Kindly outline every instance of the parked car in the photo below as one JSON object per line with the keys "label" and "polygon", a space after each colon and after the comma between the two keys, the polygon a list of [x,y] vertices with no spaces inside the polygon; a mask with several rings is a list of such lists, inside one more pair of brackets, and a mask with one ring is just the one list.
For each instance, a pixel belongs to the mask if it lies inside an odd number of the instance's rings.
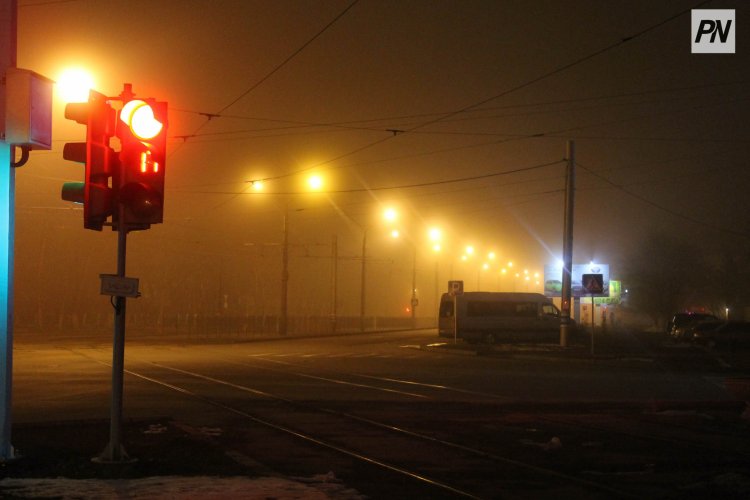
{"label": "parked car", "polygon": [[676,313],[667,326],[667,332],[676,339],[677,339],[684,335],[685,329],[698,323],[706,321],[720,321],[719,318],[712,314],[702,313]]}
{"label": "parked car", "polygon": [[711,329],[693,331],[693,342],[710,347],[729,347],[750,346],[750,322],[744,321],[726,321]]}
{"label": "parked car", "polygon": [[695,332],[704,332],[711,331],[724,324],[724,321],[716,320],[707,320],[705,321],[701,321],[680,329],[681,333],[675,334],[675,339],[678,340],[688,342],[694,342]]}

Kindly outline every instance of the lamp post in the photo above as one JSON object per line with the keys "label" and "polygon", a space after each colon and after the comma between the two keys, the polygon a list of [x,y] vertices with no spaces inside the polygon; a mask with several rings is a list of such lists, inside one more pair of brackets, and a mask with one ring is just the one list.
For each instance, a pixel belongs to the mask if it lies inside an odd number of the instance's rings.
{"label": "lamp post", "polygon": [[439,270],[439,254],[442,249],[441,243],[442,239],[442,232],[438,227],[433,227],[428,230],[428,237],[432,244],[432,249],[435,255],[435,274],[434,278],[435,284],[435,299],[434,310],[438,309],[440,301]]}
{"label": "lamp post", "polygon": [[360,331],[365,332],[365,312],[366,290],[366,258],[367,236],[367,229],[366,226],[363,230],[361,257],[361,276],[360,299]]}

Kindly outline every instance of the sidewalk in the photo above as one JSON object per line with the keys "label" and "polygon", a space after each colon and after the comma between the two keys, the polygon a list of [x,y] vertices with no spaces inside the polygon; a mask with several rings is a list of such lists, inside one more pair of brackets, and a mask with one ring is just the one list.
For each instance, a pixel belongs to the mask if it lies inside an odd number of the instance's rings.
{"label": "sidewalk", "polygon": [[95,500],[111,498],[190,499],[334,498],[339,499],[358,499],[362,497],[329,474],[307,478],[282,477],[248,457],[228,453],[212,441],[212,434],[222,429],[194,429],[167,419],[155,419],[147,421],[126,421],[123,427],[123,442],[127,443],[127,453],[136,460],[131,463],[117,464],[94,463],[91,459],[99,455],[108,441],[108,421],[85,421],[26,425],[20,424],[14,427],[13,444],[22,443],[24,447],[16,450],[17,459],[0,465],[0,498],[49,498]]}

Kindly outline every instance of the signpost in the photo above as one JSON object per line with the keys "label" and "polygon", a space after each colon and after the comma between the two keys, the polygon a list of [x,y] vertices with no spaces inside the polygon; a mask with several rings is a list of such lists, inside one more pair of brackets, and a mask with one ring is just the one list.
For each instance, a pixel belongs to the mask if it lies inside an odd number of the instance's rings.
{"label": "signpost", "polygon": [[463,294],[463,290],[464,284],[462,280],[456,280],[454,281],[448,281],[448,287],[449,293],[453,298],[453,318],[454,340],[454,344],[458,343],[457,342],[457,329],[458,325],[457,316],[457,296]]}
{"label": "signpost", "polygon": [[604,294],[604,279],[603,274],[597,273],[592,273],[590,274],[582,274],[582,279],[581,279],[583,287],[591,296],[592,317],[591,332],[591,355],[594,356],[594,333],[595,313],[594,296]]}

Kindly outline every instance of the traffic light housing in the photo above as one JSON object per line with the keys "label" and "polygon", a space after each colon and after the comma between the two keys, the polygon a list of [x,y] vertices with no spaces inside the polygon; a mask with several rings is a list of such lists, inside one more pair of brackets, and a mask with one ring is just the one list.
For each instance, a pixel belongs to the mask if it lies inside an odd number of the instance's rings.
{"label": "traffic light housing", "polygon": [[126,84],[119,97],[108,97],[95,91],[90,91],[88,102],[67,104],[65,111],[65,117],[87,126],[86,142],[68,143],[64,146],[63,155],[64,159],[86,164],[84,182],[70,182],[63,185],[61,199],[84,204],[84,228],[101,231],[110,216],[113,230],[117,230],[122,226],[127,231],[149,229],[151,224],[161,223],[163,219],[165,167],[166,159],[167,103],[158,101],[152,98],[136,99],[130,84]]}
{"label": "traffic light housing", "polygon": [[86,142],[66,143],[63,150],[64,159],[86,164],[84,182],[64,183],[62,190],[62,199],[83,204],[84,218],[84,228],[101,231],[108,217],[113,216],[115,205],[114,191],[112,179],[118,168],[118,156],[110,146],[110,140],[115,134],[115,112],[106,96],[91,90],[88,102],[66,104],[65,117],[87,126]]}
{"label": "traffic light housing", "polygon": [[121,215],[123,220],[116,223],[123,223],[128,230],[148,229],[151,224],[161,223],[163,219],[164,197],[164,186],[166,158],[167,104],[151,98],[135,99],[127,86],[122,95],[122,105],[116,123],[116,135],[120,139],[122,148],[119,154],[120,170],[121,177],[118,181],[118,193],[117,200],[122,209]]}

